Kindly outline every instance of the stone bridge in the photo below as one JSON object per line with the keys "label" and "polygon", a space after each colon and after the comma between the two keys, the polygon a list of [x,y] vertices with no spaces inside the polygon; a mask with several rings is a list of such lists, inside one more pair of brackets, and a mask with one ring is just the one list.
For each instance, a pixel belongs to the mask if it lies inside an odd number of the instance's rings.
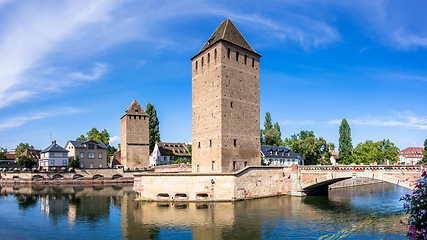
{"label": "stone bridge", "polygon": [[379,180],[390,183],[410,189],[414,189],[417,180],[424,170],[424,166],[414,165],[368,165],[346,166],[299,166],[293,165],[291,172],[294,175],[293,180],[297,180],[299,184],[292,184],[292,195],[303,195],[322,194],[327,193],[329,185],[350,178],[367,178]]}

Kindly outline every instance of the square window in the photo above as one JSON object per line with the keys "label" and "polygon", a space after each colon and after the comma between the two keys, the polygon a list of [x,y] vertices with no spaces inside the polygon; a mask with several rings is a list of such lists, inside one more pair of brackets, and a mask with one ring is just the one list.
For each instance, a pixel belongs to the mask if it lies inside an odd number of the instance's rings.
{"label": "square window", "polygon": [[63,166],[67,166],[67,162],[69,162],[67,160],[63,160]]}
{"label": "square window", "polygon": [[90,159],[94,159],[95,157],[95,153],[91,152],[88,153],[88,158]]}
{"label": "square window", "polygon": [[88,144],[88,149],[94,149],[94,144]]}
{"label": "square window", "polygon": [[89,168],[93,168],[94,167],[93,162],[90,162],[89,167]]}
{"label": "square window", "polygon": [[84,153],[82,151],[80,154],[80,159],[83,159],[84,157]]}

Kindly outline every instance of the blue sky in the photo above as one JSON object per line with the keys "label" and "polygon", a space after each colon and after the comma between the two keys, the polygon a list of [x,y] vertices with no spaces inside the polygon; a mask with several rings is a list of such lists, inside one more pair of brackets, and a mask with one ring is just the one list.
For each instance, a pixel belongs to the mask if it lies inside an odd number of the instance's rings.
{"label": "blue sky", "polygon": [[348,120],[352,131],[353,145],[368,140],[390,139],[401,149],[411,146],[422,146],[427,136],[427,18],[425,1],[314,1],[297,0],[293,1],[130,1],[87,0],[59,1],[24,1],[0,0],[0,146],[11,149],[21,142],[27,142],[39,149],[47,147],[52,138],[62,145],[94,127],[109,130],[112,145],[120,144],[120,117],[135,98],[145,110],[147,102],[153,104],[159,116],[162,141],[191,142],[191,58],[197,53],[223,20],[230,18],[254,49],[261,54],[261,125],[266,111],[271,113],[274,122],[279,122],[284,138],[303,130],[313,130],[314,134],[338,145],[338,128],[343,117]]}

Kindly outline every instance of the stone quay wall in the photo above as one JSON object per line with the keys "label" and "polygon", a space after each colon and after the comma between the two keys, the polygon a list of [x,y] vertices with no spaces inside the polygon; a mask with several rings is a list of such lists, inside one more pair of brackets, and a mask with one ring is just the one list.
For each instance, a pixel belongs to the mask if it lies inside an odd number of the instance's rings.
{"label": "stone quay wall", "polygon": [[29,183],[50,184],[48,183],[57,184],[74,184],[97,183],[109,183],[132,182],[134,178],[132,172],[124,172],[123,169],[77,169],[73,172],[13,172],[0,172],[0,183]]}
{"label": "stone quay wall", "polygon": [[382,183],[383,181],[375,179],[369,178],[353,178],[345,180],[329,185],[329,189],[333,189],[340,188],[358,186],[367,185],[371,184]]}
{"label": "stone quay wall", "polygon": [[171,173],[186,172],[190,173],[192,170],[192,165],[190,164],[176,164],[172,165],[166,165],[158,166],[154,167],[154,172],[159,173]]}
{"label": "stone quay wall", "polygon": [[233,201],[274,196],[285,195],[284,172],[283,167],[262,167],[247,167],[235,173],[219,174],[214,174],[166,173],[138,173],[134,174],[134,189],[136,192],[138,200],[149,201]]}

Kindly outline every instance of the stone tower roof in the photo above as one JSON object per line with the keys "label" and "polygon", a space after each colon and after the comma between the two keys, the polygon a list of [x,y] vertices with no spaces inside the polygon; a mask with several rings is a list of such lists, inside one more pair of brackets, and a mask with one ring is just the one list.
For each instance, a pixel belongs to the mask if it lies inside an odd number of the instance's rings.
{"label": "stone tower roof", "polygon": [[122,117],[130,115],[133,116],[147,116],[148,118],[148,114],[145,112],[135,98],[131,104]]}
{"label": "stone tower roof", "polygon": [[220,41],[225,41],[231,43],[256,54],[260,56],[262,56],[253,50],[253,49],[245,39],[229,18],[228,18],[223,22],[222,22],[206,43],[195,57],[203,52],[211,46]]}

